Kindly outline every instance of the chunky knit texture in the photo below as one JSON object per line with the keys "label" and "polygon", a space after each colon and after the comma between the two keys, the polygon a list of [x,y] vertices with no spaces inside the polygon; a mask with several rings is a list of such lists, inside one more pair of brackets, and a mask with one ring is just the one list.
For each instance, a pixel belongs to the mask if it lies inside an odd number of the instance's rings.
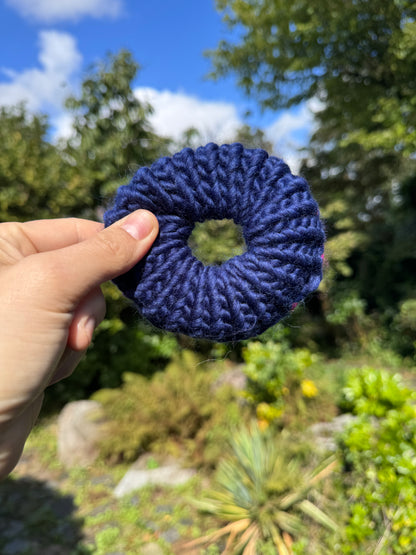
{"label": "chunky knit texture", "polygon": [[[114,281],[125,295],[134,300],[143,316],[156,326],[171,331],[222,342],[244,339],[258,335],[287,315],[300,300],[317,288],[321,280],[324,237],[317,204],[311,195],[307,182],[301,177],[293,176],[285,162],[260,149],[245,149],[240,143],[218,146],[212,143],[194,150],[186,148],[173,156],[159,159],[150,168],[144,167],[138,170],[130,184],[119,188],[113,207],[105,213],[104,219],[107,226],[138,208],[148,209],[156,215],[160,226],[160,233],[148,255],[130,271]],[[193,255],[187,243],[195,223],[213,219],[231,219],[242,227],[246,248],[246,253],[230,259],[218,266],[206,266]]]}

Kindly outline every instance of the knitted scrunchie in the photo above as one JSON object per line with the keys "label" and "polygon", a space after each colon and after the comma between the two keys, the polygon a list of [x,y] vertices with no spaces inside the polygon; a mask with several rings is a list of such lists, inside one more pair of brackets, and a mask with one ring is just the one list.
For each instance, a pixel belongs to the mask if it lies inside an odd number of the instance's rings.
{"label": "knitted scrunchie", "polygon": [[[293,176],[285,162],[260,149],[245,149],[240,143],[218,146],[212,143],[194,150],[186,148],[173,156],[159,159],[150,168],[144,167],[138,170],[130,184],[119,188],[113,207],[105,213],[104,220],[107,226],[138,208],[148,209],[156,215],[160,225],[160,233],[148,255],[129,272],[114,281],[125,295],[134,300],[143,316],[157,327],[191,336],[225,342],[256,336],[288,314],[299,301],[318,287],[322,277],[322,261],[324,237],[317,204],[311,195],[307,182],[301,177]],[[246,248],[246,253],[230,259],[218,266],[205,265],[193,255],[187,243],[195,223],[212,219],[231,219],[242,227]]]}

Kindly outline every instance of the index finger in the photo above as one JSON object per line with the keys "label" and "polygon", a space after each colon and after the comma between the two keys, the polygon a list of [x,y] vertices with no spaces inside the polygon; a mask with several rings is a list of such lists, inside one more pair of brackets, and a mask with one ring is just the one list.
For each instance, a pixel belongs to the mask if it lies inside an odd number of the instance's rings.
{"label": "index finger", "polygon": [[38,252],[45,252],[62,248],[81,242],[91,237],[103,229],[104,225],[101,223],[85,219],[71,218],[64,218],[60,219],[36,220],[23,223],[6,223],[1,225],[8,226],[8,239],[16,242],[16,246],[24,256]]}

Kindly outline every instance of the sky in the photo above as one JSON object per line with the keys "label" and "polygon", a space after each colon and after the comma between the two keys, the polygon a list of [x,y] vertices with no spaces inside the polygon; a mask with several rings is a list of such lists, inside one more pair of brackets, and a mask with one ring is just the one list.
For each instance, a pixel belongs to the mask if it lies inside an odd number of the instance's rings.
{"label": "sky", "polygon": [[232,37],[215,8],[213,0],[0,0],[0,105],[9,105],[23,100],[30,111],[47,113],[50,118],[53,139],[71,134],[71,118],[62,105],[68,94],[77,94],[86,71],[91,64],[104,58],[108,52],[117,52],[122,48],[128,48],[141,67],[134,85],[135,94],[141,99],[149,100],[155,110],[150,121],[158,134],[179,138],[188,127],[195,127],[200,131],[203,142],[214,141],[220,143],[230,141],[237,128],[245,123],[262,128],[274,146],[274,152],[296,168],[298,157],[295,149],[306,144],[312,125],[312,115],[307,104],[288,111],[262,113],[253,99],[247,98],[237,87],[233,78],[214,81],[206,78],[211,66],[204,52],[215,48],[220,39]]}

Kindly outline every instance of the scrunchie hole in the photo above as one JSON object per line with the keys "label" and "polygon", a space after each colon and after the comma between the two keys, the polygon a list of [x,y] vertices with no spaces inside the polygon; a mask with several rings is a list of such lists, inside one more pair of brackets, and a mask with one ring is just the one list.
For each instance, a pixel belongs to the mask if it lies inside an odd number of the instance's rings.
{"label": "scrunchie hole", "polygon": [[228,260],[242,254],[248,250],[244,239],[242,227],[234,222],[232,219],[210,219],[202,222],[196,222],[195,226],[188,240],[188,244],[191,249],[194,256],[206,266],[211,265],[219,266]]}

